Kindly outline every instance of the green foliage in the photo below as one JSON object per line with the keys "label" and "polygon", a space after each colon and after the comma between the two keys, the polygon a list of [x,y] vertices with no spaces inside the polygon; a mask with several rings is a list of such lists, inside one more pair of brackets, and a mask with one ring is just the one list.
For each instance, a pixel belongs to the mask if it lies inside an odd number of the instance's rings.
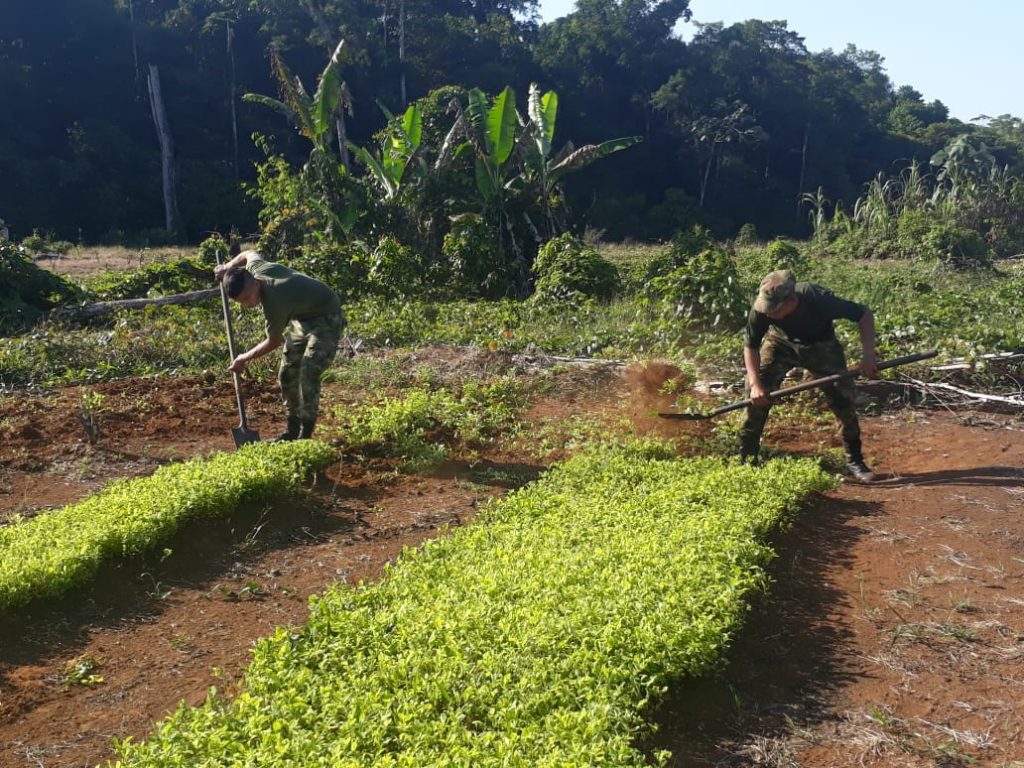
{"label": "green foliage", "polygon": [[469,213],[454,217],[448,233],[444,237],[442,252],[447,261],[450,272],[457,285],[457,292],[464,295],[475,295],[484,298],[499,298],[510,294],[512,286],[512,273],[500,250],[496,244],[498,240],[492,226],[481,215]]}
{"label": "green foliage", "polygon": [[750,296],[752,296],[762,277],[772,271],[783,269],[791,270],[800,281],[804,280],[803,276],[808,265],[807,259],[801,249],[794,242],[778,239],[761,248],[754,248],[748,251],[745,258],[746,269],[752,273]]}
{"label": "green foliage", "polygon": [[59,596],[89,580],[102,564],[151,551],[191,521],[203,518],[225,516],[239,508],[296,488],[312,470],[324,467],[334,459],[334,451],[327,446],[310,440],[290,443],[252,443],[234,453],[224,453],[161,468],[148,478],[118,481],[88,499],[14,525],[0,527],[0,612],[6,612],[35,600]]}
{"label": "green foliage", "polygon": [[597,251],[573,235],[566,233],[547,242],[539,251],[532,268],[536,278],[534,299],[542,301],[569,302],[585,297],[606,300],[612,298],[621,286],[621,280],[615,266],[600,256]]}
{"label": "green foliage", "polygon": [[36,266],[23,247],[8,242],[0,241],[0,336],[26,330],[45,312],[60,304],[79,298],[80,291],[67,281],[53,273]]}
{"label": "green foliage", "polygon": [[744,617],[748,596],[766,585],[765,566],[773,555],[765,538],[791,517],[804,497],[834,485],[811,461],[771,462],[759,470],[711,459],[684,462],[665,460],[662,446],[646,445],[584,453],[484,511],[475,524],[406,552],[379,583],[355,588],[337,585],[313,601],[307,626],[282,630],[256,646],[241,694],[231,702],[213,694],[201,708],[180,707],[146,743],[120,742],[122,768],[210,765],[235,768],[247,765],[360,766],[599,766],[637,768],[651,763],[639,746],[654,727],[644,719],[672,682],[704,674],[718,664]]}
{"label": "green foliage", "polygon": [[712,240],[707,232],[698,227],[691,233],[677,236],[670,249],[651,264],[649,290],[652,297],[674,306],[677,316],[709,322],[713,325],[736,326],[745,317],[748,301],[742,290],[735,261],[730,253]]}
{"label": "green foliage", "polygon": [[400,243],[393,237],[382,237],[369,255],[367,280],[372,290],[384,296],[411,296],[417,294],[423,286],[426,269],[422,259],[414,250]]}
{"label": "green foliage", "polygon": [[133,272],[113,272],[105,273],[88,281],[89,293],[98,300],[105,301],[177,294],[213,287],[212,269],[203,261],[195,259],[180,259],[171,261],[150,264]]}
{"label": "green foliage", "polygon": [[68,241],[55,239],[53,235],[49,233],[45,234],[40,234],[38,230],[33,230],[32,234],[21,241],[21,245],[29,254],[38,255],[46,253],[51,254],[64,255],[71,251],[75,244]]}
{"label": "green foliage", "polygon": [[507,377],[488,384],[473,380],[467,381],[458,396],[443,388],[435,390],[414,389],[400,398],[386,398],[379,404],[355,411],[345,408],[336,409],[342,443],[352,450],[399,458],[401,469],[415,471],[430,467],[447,457],[447,443],[457,442],[466,445],[474,445],[491,440],[504,430],[510,429],[525,404],[525,392],[514,378]]}
{"label": "green foliage", "polygon": [[202,241],[197,248],[197,259],[199,263],[211,268],[217,264],[217,256],[219,255],[222,262],[228,261],[229,248],[229,244],[227,240],[219,234],[214,234]]}
{"label": "green foliage", "polygon": [[739,245],[753,245],[759,240],[756,226],[752,222],[747,222],[740,227],[736,237],[736,243]]}

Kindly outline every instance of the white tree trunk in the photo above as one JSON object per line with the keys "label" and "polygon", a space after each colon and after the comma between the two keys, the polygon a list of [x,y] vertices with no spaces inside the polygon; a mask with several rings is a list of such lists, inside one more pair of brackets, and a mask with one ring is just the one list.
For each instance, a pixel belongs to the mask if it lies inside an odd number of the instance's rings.
{"label": "white tree trunk", "polygon": [[150,63],[149,67],[148,86],[151,110],[161,149],[162,179],[165,214],[165,225],[168,232],[175,232],[178,227],[179,216],[176,195],[173,142],[161,92],[158,67]]}
{"label": "white tree trunk", "polygon": [[239,147],[236,102],[236,68],[234,50],[234,31],[230,22],[226,22],[226,39],[230,68],[230,81],[229,94],[232,129],[233,151],[233,167],[235,178],[239,179]]}
{"label": "white tree trunk", "polygon": [[407,105],[406,76],[405,71],[405,4],[404,0],[400,0],[399,7],[399,53],[400,71],[400,91],[402,108],[405,109]]}

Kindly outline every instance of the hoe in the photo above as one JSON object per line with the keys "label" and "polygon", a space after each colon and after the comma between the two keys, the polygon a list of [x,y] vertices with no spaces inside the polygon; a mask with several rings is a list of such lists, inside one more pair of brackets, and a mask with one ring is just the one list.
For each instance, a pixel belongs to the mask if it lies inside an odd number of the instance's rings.
{"label": "hoe", "polygon": [[[860,371],[852,369],[841,373],[815,379],[793,386],[773,391],[768,395],[773,401],[793,394],[858,376]],[[672,412],[656,414],[662,418],[680,420],[699,420],[710,419],[725,413],[747,407],[751,404],[750,398],[720,407],[708,413]],[[937,353],[936,349],[902,357],[879,363],[877,367],[882,370],[899,366],[935,357]]]}
{"label": "hoe", "polygon": [[[260,441],[258,432],[248,427],[240,375],[236,370],[233,374],[234,387],[240,419],[240,423],[238,427],[232,429],[235,444],[238,449],[247,443]],[[222,280],[220,284],[223,309],[226,328],[230,360],[236,359],[230,308],[225,284]],[[219,250],[216,254],[217,265],[221,263]]]}

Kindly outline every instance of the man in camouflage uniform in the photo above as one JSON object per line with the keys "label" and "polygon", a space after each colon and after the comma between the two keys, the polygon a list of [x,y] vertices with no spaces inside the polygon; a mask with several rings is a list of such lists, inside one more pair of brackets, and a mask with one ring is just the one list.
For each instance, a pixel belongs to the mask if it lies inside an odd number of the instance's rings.
{"label": "man in camouflage uniform", "polygon": [[[848,371],[844,350],[835,336],[833,320],[847,319],[858,323],[863,353],[859,368],[863,376],[877,376],[874,318],[866,306],[837,297],[821,286],[808,283],[797,283],[791,271],[781,270],[768,274],[760,284],[758,295],[748,315],[744,351],[748,396],[752,401],[740,434],[740,455],[742,461],[757,462],[761,437],[772,404],[767,394],[779,387],[787,372],[794,367],[803,367],[817,377]],[[850,378],[822,387],[828,406],[839,420],[848,471],[857,479],[867,482],[877,479],[863,458],[859,421],[855,410],[856,394]]]}
{"label": "man in camouflage uniform", "polygon": [[238,355],[229,367],[230,371],[241,371],[249,361],[263,356],[284,345],[279,377],[287,413],[287,428],[276,440],[308,439],[312,436],[318,413],[322,374],[334,359],[345,320],[337,294],[325,283],[276,263],[263,260],[256,250],[241,253],[226,264],[215,267],[215,279],[225,281],[228,296],[248,308],[262,306],[266,322],[266,338],[247,352]]}

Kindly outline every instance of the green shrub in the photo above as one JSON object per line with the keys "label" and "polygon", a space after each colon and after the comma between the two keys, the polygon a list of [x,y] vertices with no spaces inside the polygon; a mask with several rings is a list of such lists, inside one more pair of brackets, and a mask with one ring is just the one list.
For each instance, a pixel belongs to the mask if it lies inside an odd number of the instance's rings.
{"label": "green shrub", "polygon": [[103,563],[153,550],[189,522],[200,518],[225,516],[241,506],[251,504],[296,487],[313,470],[327,465],[335,458],[332,448],[312,440],[289,443],[255,443],[232,453],[224,453],[161,468],[148,478],[117,481],[101,492],[81,502],[36,517],[22,523],[0,527],[0,613],[37,599],[56,597],[90,579]]}
{"label": "green shrub", "polygon": [[204,263],[196,259],[188,258],[159,263],[150,264],[131,273],[107,273],[88,282],[89,292],[98,299],[105,301],[177,294],[214,287],[212,270]]}
{"label": "green shrub", "polygon": [[741,226],[735,239],[737,244],[742,245],[752,245],[758,242],[759,238],[756,227],[752,222],[747,222]]}
{"label": "green shrub", "polygon": [[3,240],[0,244],[0,335],[22,332],[33,325],[41,315],[59,304],[71,301],[80,296],[80,290],[59,276],[37,266],[28,255],[24,247]]}
{"label": "green shrub", "polygon": [[370,288],[383,295],[400,297],[414,295],[422,288],[426,271],[423,261],[415,251],[391,237],[382,237],[369,255],[367,277]]}
{"label": "green shrub", "polygon": [[499,298],[510,294],[514,286],[513,275],[498,245],[499,239],[491,226],[479,214],[464,214],[454,218],[450,228],[443,241],[442,252],[445,258],[458,294],[488,298]]}
{"label": "green shrub", "polygon": [[803,498],[834,484],[811,461],[771,462],[758,470],[712,459],[683,462],[666,460],[661,446],[600,450],[582,454],[481,513],[475,523],[404,554],[379,583],[355,588],[338,585],[312,601],[308,625],[282,630],[257,645],[240,694],[230,702],[213,693],[201,708],[180,707],[146,743],[120,742],[122,768],[293,766],[344,768],[367,766],[555,768],[562,765],[619,768],[666,764],[669,754],[645,755],[640,745],[653,728],[646,718],[670,685],[715,668],[743,620],[748,596],[766,585],[764,567],[773,555],[765,538],[792,515]]}
{"label": "green shrub", "polygon": [[504,378],[490,384],[473,381],[466,382],[461,393],[456,395],[443,388],[433,391],[413,389],[400,398],[386,398],[379,404],[353,410],[347,407],[336,409],[335,413],[340,425],[340,440],[350,449],[374,454],[400,458],[402,470],[413,471],[424,469],[444,459],[447,454],[446,444],[456,441],[469,445],[489,441],[502,431],[512,428],[519,413],[525,405],[525,396],[519,384],[512,378]]}
{"label": "green shrub", "polygon": [[229,260],[229,243],[224,237],[218,234],[214,234],[202,241],[199,245],[197,251],[197,259],[199,263],[207,266],[212,267],[217,264],[217,258],[218,252],[223,263]]}
{"label": "green shrub", "polygon": [[593,248],[584,244],[579,238],[567,233],[548,241],[539,251],[532,267],[536,279],[534,298],[542,301],[565,302],[584,297],[606,300],[612,298],[622,285],[616,267],[606,260]]}
{"label": "green shrub", "polygon": [[739,272],[731,254],[717,244],[699,251],[692,250],[704,239],[704,233],[697,229],[694,234],[680,237],[666,254],[660,257],[652,271],[671,268],[671,271],[661,272],[649,280],[649,295],[656,300],[674,305],[676,316],[710,322],[714,326],[722,325],[729,326],[741,324],[746,315],[749,302],[742,289]]}
{"label": "green shrub", "polygon": [[933,255],[941,261],[958,269],[972,269],[989,267],[992,263],[992,254],[982,236],[976,231],[947,222],[939,222],[928,231],[922,243],[925,254]]}

